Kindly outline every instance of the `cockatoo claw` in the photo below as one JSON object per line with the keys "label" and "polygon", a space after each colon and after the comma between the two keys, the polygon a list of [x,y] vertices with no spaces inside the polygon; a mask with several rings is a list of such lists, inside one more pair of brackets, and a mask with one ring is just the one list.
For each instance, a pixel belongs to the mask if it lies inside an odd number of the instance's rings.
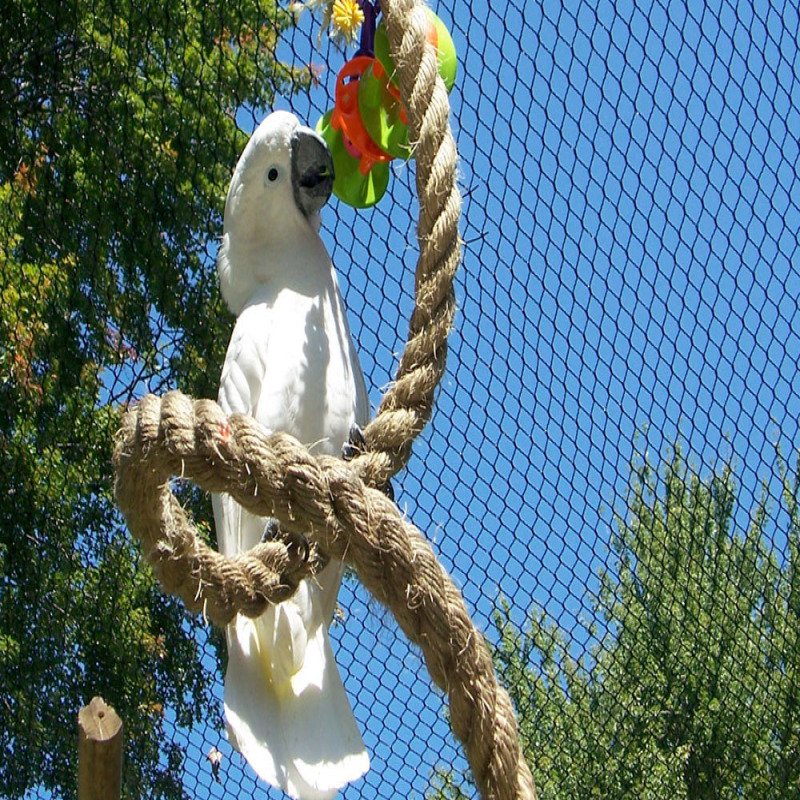
{"label": "cockatoo claw", "polygon": [[280,526],[278,519],[273,517],[268,517],[266,522],[264,531],[261,538],[261,543],[265,543],[273,541],[279,541],[282,537]]}
{"label": "cockatoo claw", "polygon": [[311,552],[311,547],[307,538],[300,534],[289,534],[284,536],[284,540],[287,548],[291,555],[293,550],[297,551],[303,564],[306,564],[309,560]]}
{"label": "cockatoo claw", "polygon": [[349,461],[365,451],[367,445],[365,437],[361,428],[357,424],[353,424],[350,429],[348,441],[342,446],[342,457],[344,461]]}
{"label": "cockatoo claw", "polygon": [[261,539],[262,544],[273,541],[283,541],[292,556],[295,550],[303,564],[307,563],[311,554],[311,546],[307,538],[301,534],[293,533],[286,533],[281,530],[279,521],[273,517],[269,517],[266,522],[264,532]]}
{"label": "cockatoo claw", "polygon": [[[349,461],[367,450],[367,443],[363,431],[357,424],[353,424],[350,429],[348,441],[342,446],[342,460]],[[382,492],[391,500],[394,502],[395,498],[394,491],[391,481],[387,481],[383,486],[376,487]]]}

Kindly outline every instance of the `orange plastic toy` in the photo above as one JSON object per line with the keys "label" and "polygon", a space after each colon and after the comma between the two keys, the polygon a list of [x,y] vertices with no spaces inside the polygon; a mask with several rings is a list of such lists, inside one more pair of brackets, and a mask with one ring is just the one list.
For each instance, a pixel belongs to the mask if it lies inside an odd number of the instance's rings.
{"label": "orange plastic toy", "polygon": [[350,59],[338,73],[335,91],[335,102],[331,122],[332,127],[341,132],[345,145],[352,156],[359,160],[359,171],[366,176],[376,163],[388,163],[393,157],[381,150],[373,141],[365,129],[361,116],[358,99],[359,82],[366,71],[375,61],[374,57],[361,55]]}

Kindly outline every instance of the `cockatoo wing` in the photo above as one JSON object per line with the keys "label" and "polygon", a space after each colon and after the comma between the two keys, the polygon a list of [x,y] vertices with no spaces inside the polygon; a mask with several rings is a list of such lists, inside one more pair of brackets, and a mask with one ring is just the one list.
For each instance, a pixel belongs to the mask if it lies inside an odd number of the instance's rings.
{"label": "cockatoo wing", "polygon": [[[258,402],[261,387],[266,374],[266,357],[271,329],[271,310],[263,304],[246,308],[237,320],[229,345],[222,371],[218,402],[226,415],[237,413],[252,414]],[[212,497],[219,550],[226,555],[233,555],[251,549],[263,533],[264,524],[259,518],[247,513],[227,494],[216,495]]]}
{"label": "cockatoo wing", "polygon": [[[225,682],[225,710],[229,737],[262,779],[284,789],[290,796],[310,800],[333,797],[342,785],[361,776],[368,768],[369,761],[331,650],[328,629],[344,567],[334,560],[312,581],[303,581],[292,599],[271,608],[255,621],[239,615],[228,628],[228,663]],[[251,413],[268,430],[284,430],[304,438],[297,426],[296,392],[289,392],[284,403],[275,395],[276,387],[286,387],[285,369],[292,356],[286,350],[285,325],[277,318],[273,302],[255,302],[243,309],[237,321],[227,353],[218,400],[225,413]],[[261,540],[266,520],[246,512],[226,494],[212,497],[220,549],[226,556],[246,551]],[[352,365],[357,414],[368,416],[368,402],[357,358]]]}

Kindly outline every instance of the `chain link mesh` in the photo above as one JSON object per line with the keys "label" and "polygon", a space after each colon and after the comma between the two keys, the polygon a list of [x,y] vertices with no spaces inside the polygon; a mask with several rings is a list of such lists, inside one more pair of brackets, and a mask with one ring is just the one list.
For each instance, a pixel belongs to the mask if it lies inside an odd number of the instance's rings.
{"label": "chain link mesh", "polygon": [[[800,443],[800,230],[798,9],[792,4],[440,2],[434,9],[453,33],[460,70],[451,101],[465,203],[458,320],[433,420],[395,484],[398,503],[431,540],[497,652],[497,664],[517,704],[530,763],[542,797],[791,797],[800,794],[798,543],[800,516],[794,455]],[[319,18],[257,0],[173,4],[118,0],[12,1],[0,51],[0,577],[0,796],[12,798],[74,797],[76,711],[96,693],[115,706],[128,727],[125,797],[275,797],[226,743],[222,721],[223,638],[160,593],[143,567],[111,501],[109,454],[121,404],[172,388],[213,398],[233,320],[219,299],[214,264],[226,183],[248,133],[272,107],[289,108],[312,125],[332,104],[333,79],[346,57],[318,34]],[[471,796],[474,792],[421,658],[354,580],[346,580],[332,636],[341,673],[371,757],[371,770],[343,797]],[[323,212],[323,235],[338,271],[374,409],[394,371],[412,307],[416,206],[412,163],[393,162],[390,191],[374,209],[358,212],[334,200]],[[183,485],[182,496],[214,540],[208,498]],[[206,755],[214,746],[224,755],[217,780]]]}

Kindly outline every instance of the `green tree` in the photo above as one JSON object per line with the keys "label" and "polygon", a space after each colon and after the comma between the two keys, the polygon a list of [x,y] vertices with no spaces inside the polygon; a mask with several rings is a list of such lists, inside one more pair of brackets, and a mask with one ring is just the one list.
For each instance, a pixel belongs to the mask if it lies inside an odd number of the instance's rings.
{"label": "green tree", "polygon": [[[115,408],[141,392],[175,386],[198,395],[213,396],[230,323],[218,297],[213,262],[227,180],[247,136],[236,126],[235,111],[243,105],[265,108],[277,93],[307,88],[313,72],[281,64],[275,52],[282,31],[292,24],[292,16],[270,0],[164,2],[160,0],[13,0],[5,10],[0,56],[0,752],[0,796],[19,797],[39,785],[67,798],[75,794],[75,722],[78,709],[97,692],[115,706],[127,725],[125,797],[181,798],[182,748],[162,737],[166,707],[182,725],[202,718],[220,724],[194,631],[200,623],[157,589],[149,572],[137,568],[137,554],[113,508],[110,455],[117,418]],[[205,498],[185,490],[185,499],[209,516]]]}
{"label": "green tree", "polygon": [[[587,658],[574,658],[568,637],[540,611],[533,613],[524,631],[516,627],[506,607],[495,616],[500,638],[494,659],[518,711],[524,747],[542,798],[692,799],[800,797],[800,733],[798,679],[800,664],[800,613],[798,469],[792,477],[781,461],[782,496],[770,504],[766,494],[753,512],[746,532],[735,529],[735,489],[729,465],[706,480],[691,470],[678,450],[656,470],[645,461],[635,470],[626,515],[618,518],[610,567],[600,575],[600,590],[593,604],[597,628],[588,631],[593,638],[606,631]],[[771,543],[778,524],[788,538],[788,549],[777,551]],[[452,778],[433,793],[440,797],[455,797]]]}

